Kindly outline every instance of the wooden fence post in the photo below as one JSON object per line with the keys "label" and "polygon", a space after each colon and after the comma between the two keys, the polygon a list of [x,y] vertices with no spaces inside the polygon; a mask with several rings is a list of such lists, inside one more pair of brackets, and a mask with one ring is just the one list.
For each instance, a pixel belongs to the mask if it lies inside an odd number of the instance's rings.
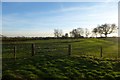
{"label": "wooden fence post", "polygon": [[16,60],[16,46],[14,46],[14,60]]}
{"label": "wooden fence post", "polygon": [[32,56],[36,55],[35,54],[35,44],[32,44]]}
{"label": "wooden fence post", "polygon": [[100,50],[100,56],[102,59],[103,53],[102,55],[103,50],[101,45]]}
{"label": "wooden fence post", "polygon": [[68,46],[68,55],[71,55],[72,49],[72,47],[70,43]]}

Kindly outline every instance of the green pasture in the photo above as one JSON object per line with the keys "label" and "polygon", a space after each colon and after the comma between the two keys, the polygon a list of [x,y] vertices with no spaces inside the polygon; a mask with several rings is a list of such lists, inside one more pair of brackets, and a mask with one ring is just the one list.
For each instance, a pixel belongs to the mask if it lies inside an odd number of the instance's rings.
{"label": "green pasture", "polygon": [[16,54],[17,58],[28,57],[32,56],[31,55],[31,44],[35,44],[35,52],[36,54],[43,53],[48,53],[57,54],[61,53],[65,55],[69,54],[68,53],[68,45],[70,44],[72,47],[71,51],[72,49],[71,55],[86,55],[91,56],[100,57],[101,49],[102,46],[102,54],[103,56],[101,57],[113,58],[117,58],[119,57],[118,52],[118,43],[117,38],[109,38],[97,39],[93,38],[95,39],[57,39],[43,40],[39,40],[25,41],[17,42],[5,43],[3,42],[2,50],[3,52],[3,58],[12,58],[14,57],[13,54],[14,49],[13,51],[14,46],[16,46]]}
{"label": "green pasture", "polygon": [[[120,60],[118,54],[118,45],[117,38],[97,39],[93,38],[95,39],[60,39],[40,40],[25,41],[17,42],[9,42],[7,43],[3,42],[2,49],[2,80],[119,80],[120,78],[120,67],[119,69],[120,64]],[[32,50],[31,44],[32,45],[33,43],[35,46],[35,55],[33,56],[31,56]],[[71,55],[68,55],[68,45],[71,45],[72,47],[71,52],[72,50]],[[14,46],[16,46],[16,60],[14,60]],[[103,56],[101,59],[100,54],[100,48],[101,46],[103,50],[102,51]]]}
{"label": "green pasture", "polygon": [[120,67],[120,62],[113,59],[105,59],[95,58],[88,56],[69,56],[58,54],[50,54],[46,53],[42,54],[42,52],[40,55],[36,55],[32,57],[29,58],[19,59],[15,61],[14,60],[10,60],[6,62],[3,63],[3,71],[2,80],[110,80],[119,80],[120,76],[120,72],[119,65]]}

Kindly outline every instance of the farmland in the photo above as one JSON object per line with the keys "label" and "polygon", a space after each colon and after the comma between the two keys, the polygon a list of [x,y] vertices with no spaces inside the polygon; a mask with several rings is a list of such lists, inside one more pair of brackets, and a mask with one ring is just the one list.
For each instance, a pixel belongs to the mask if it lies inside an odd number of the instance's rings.
{"label": "farmland", "polygon": [[[40,40],[23,41],[13,42],[3,42],[2,52],[3,64],[3,80],[26,80],[24,79],[31,80],[49,80],[47,79],[55,80],[59,80],[57,79],[64,80],[105,80],[103,79],[107,80],[109,79],[118,80],[120,77],[120,71],[119,66],[120,66],[118,50],[118,45],[117,38],[106,38],[95,39],[97,38],[86,39],[80,38],[82,39],[60,39]],[[31,56],[32,52],[31,44],[34,44],[35,47],[34,52],[35,50],[35,55],[33,56]],[[16,56],[16,58],[14,58],[14,46],[16,46],[16,52],[15,50]],[[71,45],[71,53],[69,56],[69,49],[68,45]],[[101,49],[102,47],[102,51]],[[102,53],[102,57],[101,55]]]}

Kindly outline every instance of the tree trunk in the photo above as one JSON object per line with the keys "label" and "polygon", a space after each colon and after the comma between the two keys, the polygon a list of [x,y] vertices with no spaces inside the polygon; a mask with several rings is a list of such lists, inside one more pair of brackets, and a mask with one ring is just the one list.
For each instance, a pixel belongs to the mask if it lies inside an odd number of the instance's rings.
{"label": "tree trunk", "polygon": [[107,34],[109,33],[105,32],[105,36],[107,39]]}
{"label": "tree trunk", "polygon": [[107,34],[105,34],[106,39],[107,38]]}
{"label": "tree trunk", "polygon": [[96,33],[96,37],[97,39],[97,35]]}

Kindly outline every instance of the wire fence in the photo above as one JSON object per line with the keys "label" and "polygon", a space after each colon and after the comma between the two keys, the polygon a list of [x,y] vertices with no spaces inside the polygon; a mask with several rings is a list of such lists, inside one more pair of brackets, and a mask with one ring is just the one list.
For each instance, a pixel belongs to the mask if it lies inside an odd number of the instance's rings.
{"label": "wire fence", "polygon": [[98,57],[102,58],[100,57],[114,58],[118,58],[118,54],[117,52],[113,53],[115,52],[109,52],[107,49],[107,48],[101,46],[95,47],[94,46],[92,47],[82,48],[78,46],[77,47],[73,45],[69,44],[60,45],[58,44],[43,44],[35,43],[37,44],[32,44],[28,43],[30,44],[3,44],[2,47],[2,57],[5,58],[14,58],[15,60],[19,58],[25,58],[37,55],[46,54],[54,54],[59,55],[57,54],[64,55],[85,55]]}

